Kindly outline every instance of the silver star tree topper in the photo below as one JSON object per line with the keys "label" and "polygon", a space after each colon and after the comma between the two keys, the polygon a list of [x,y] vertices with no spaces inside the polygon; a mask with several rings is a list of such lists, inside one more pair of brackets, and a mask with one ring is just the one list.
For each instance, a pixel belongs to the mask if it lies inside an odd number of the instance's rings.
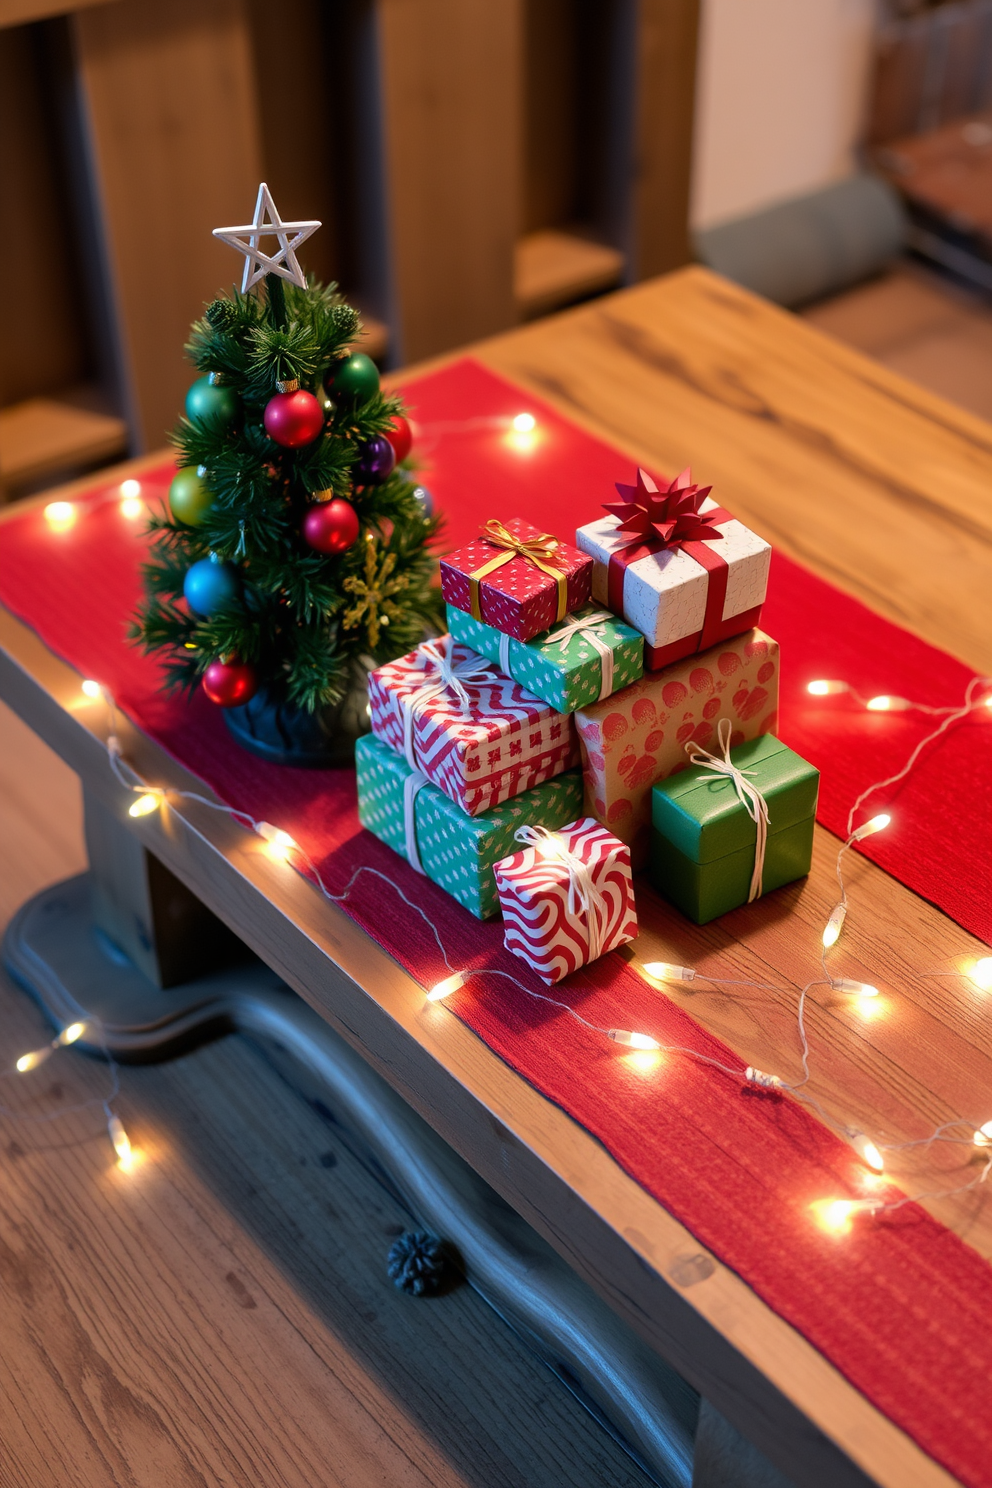
{"label": "silver star tree topper", "polygon": [[[306,289],[305,275],[297,259],[295,250],[321,226],[320,221],[282,222],[267,184],[263,182],[259,187],[253,220],[250,224],[213,229],[213,235],[246,256],[241,288],[244,293],[270,272]],[[279,251],[270,256],[260,250],[259,243],[264,236],[275,236],[279,243]]]}

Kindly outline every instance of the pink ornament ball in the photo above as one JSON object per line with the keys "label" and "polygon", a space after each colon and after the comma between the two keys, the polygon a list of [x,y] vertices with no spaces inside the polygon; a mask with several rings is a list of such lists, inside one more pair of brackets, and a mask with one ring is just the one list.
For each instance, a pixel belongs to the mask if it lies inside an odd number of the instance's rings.
{"label": "pink ornament ball", "polygon": [[321,432],[324,422],[323,411],[319,402],[312,394],[302,389],[291,392],[276,393],[267,404],[264,413],[264,423],[267,434],[277,443],[286,448],[297,448],[313,442]]}
{"label": "pink ornament ball", "polygon": [[338,498],[311,506],[306,514],[302,526],[302,534],[306,542],[318,552],[336,556],[346,551],[358,538],[360,527],[358,516],[351,502]]}
{"label": "pink ornament ball", "polygon": [[217,705],[223,707],[234,707],[248,702],[258,689],[258,680],[254,669],[251,665],[234,660],[218,659],[209,664],[202,677],[202,687],[208,698]]}

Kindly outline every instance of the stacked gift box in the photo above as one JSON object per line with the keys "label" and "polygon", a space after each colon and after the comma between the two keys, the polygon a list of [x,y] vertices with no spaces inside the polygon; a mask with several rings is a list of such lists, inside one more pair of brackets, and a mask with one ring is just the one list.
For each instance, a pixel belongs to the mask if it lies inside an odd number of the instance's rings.
{"label": "stacked gift box", "polygon": [[[641,470],[600,518],[578,528],[575,548],[519,519],[488,522],[476,540],[441,561],[449,634],[376,671],[369,680],[372,734],[358,745],[359,810],[363,824],[482,919],[503,912],[507,945],[549,983],[637,935],[631,872],[649,864],[654,885],[693,918],[704,920],[808,871],[817,775],[774,738],[779,680],[778,646],[757,627],[768,579],[770,547],[692,482],[688,471],[660,486]],[[768,803],[747,782],[757,771],[768,790]]]}

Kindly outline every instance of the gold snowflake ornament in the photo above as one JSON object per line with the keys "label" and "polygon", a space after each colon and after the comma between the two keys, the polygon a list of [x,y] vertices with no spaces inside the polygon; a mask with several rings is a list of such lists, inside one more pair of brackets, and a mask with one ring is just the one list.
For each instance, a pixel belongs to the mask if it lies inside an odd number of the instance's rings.
{"label": "gold snowflake ornament", "polygon": [[351,630],[364,621],[367,631],[369,646],[374,650],[378,644],[381,627],[402,616],[402,607],[393,597],[407,587],[406,576],[391,577],[397,561],[395,553],[387,553],[380,559],[374,536],[368,532],[366,549],[364,578],[350,576],[344,580],[344,590],[356,596],[356,601],[342,616],[342,627]]}

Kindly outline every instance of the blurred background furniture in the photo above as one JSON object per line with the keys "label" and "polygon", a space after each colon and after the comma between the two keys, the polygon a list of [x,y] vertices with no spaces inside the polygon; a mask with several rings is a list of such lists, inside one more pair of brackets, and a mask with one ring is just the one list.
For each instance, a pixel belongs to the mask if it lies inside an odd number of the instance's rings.
{"label": "blurred background furniture", "polygon": [[2,249],[8,296],[0,376],[0,479],[8,496],[122,453],[158,446],[174,421],[190,376],[181,352],[192,318],[233,274],[229,252],[209,236],[214,226],[247,220],[260,178],[268,181],[284,216],[321,217],[324,226],[308,247],[307,267],[323,279],[336,279],[367,314],[366,350],[390,363],[420,359],[577,299],[685,263],[698,0],[340,0],[288,0],[276,8],[262,0],[89,0],[0,0],[0,183],[11,225]]}

